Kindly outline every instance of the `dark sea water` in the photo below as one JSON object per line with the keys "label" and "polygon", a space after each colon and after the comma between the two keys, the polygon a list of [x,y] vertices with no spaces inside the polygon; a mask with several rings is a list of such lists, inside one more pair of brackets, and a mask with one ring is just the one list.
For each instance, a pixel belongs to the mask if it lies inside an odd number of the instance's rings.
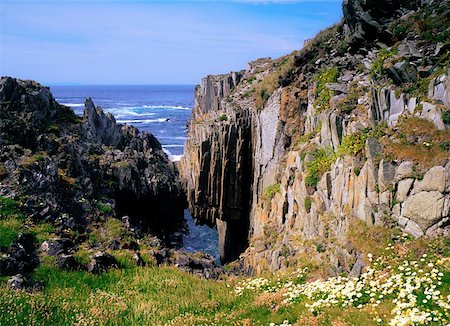
{"label": "dark sea water", "polygon": [[133,125],[143,131],[151,132],[161,143],[164,149],[172,160],[179,160],[183,152],[183,146],[186,139],[187,124],[194,101],[194,85],[141,85],[137,86],[127,85],[115,86],[52,86],[51,90],[55,98],[59,103],[72,107],[77,114],[82,114],[86,96],[91,97],[96,105],[102,107],[104,111],[112,113],[115,117],[118,123],[125,123]]}
{"label": "dark sea water", "polygon": [[[55,98],[59,103],[72,107],[76,113],[82,115],[86,97],[91,97],[96,106],[101,106],[105,112],[111,112],[115,117],[117,122],[130,124],[142,131],[147,131],[153,134],[160,142],[171,160],[178,161],[182,155],[184,143],[186,139],[187,125],[194,102],[194,85],[168,85],[118,86],[52,86],[51,90]],[[217,262],[219,257],[218,248],[218,236],[216,228],[210,228],[206,226],[196,225],[188,210],[185,210],[185,216],[189,231],[183,238],[183,249],[190,252],[202,251],[213,256]]]}

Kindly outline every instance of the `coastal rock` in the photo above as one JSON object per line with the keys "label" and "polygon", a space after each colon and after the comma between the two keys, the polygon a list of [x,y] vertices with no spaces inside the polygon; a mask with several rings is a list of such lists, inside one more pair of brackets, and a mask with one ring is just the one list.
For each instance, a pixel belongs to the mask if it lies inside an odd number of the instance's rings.
{"label": "coastal rock", "polygon": [[106,271],[111,268],[116,268],[118,267],[118,263],[114,256],[104,252],[96,252],[91,258],[91,260],[87,267],[87,270],[92,273],[99,273],[105,271]]}
{"label": "coastal rock", "polygon": [[403,217],[407,218],[415,222],[422,230],[426,230],[445,216],[444,214],[448,214],[448,207],[445,207],[446,199],[444,195],[437,191],[432,191],[430,192],[425,191],[414,194],[406,199],[403,205],[402,212]]}

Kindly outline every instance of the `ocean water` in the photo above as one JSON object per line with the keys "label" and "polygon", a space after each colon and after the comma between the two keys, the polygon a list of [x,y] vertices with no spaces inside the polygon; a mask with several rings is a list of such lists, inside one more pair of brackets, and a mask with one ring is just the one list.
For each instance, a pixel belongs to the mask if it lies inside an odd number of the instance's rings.
{"label": "ocean water", "polygon": [[[142,131],[151,132],[160,142],[171,160],[176,161],[180,159],[183,153],[184,143],[186,139],[187,125],[194,102],[194,85],[164,85],[128,86],[52,86],[51,90],[56,100],[61,104],[72,107],[76,114],[82,115],[86,97],[91,97],[96,106],[101,106],[105,112],[111,112],[115,117],[117,122],[130,124]],[[196,225],[188,210],[185,210],[185,217],[189,232],[183,236],[183,250],[190,252],[202,251],[210,255],[219,263],[218,240],[217,229],[202,225]]]}
{"label": "ocean water", "polygon": [[109,112],[114,115],[118,123],[126,123],[134,126],[143,131],[151,132],[160,142],[171,160],[176,161],[180,159],[183,153],[183,148],[186,137],[187,125],[194,102],[194,85],[142,85],[136,86],[126,85],[112,86],[52,86],[51,90],[55,98],[59,103],[72,107],[76,113],[81,115],[83,111],[85,98],[90,96],[93,100],[96,106],[101,106],[105,112]]}

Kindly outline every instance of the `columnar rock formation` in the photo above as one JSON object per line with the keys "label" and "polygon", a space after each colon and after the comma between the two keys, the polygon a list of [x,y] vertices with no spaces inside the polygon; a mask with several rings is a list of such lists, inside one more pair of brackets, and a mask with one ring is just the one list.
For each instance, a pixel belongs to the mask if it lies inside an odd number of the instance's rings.
{"label": "columnar rock formation", "polygon": [[[252,272],[292,265],[299,254],[311,255],[326,251],[330,264],[330,273],[357,272],[361,265],[358,254],[347,240],[349,230],[359,219],[369,226],[397,227],[416,237],[448,232],[450,199],[449,112],[450,75],[445,60],[450,52],[438,38],[448,32],[448,27],[433,30],[435,39],[425,30],[416,30],[409,23],[410,19],[423,20],[432,15],[436,21],[449,21],[445,13],[449,3],[380,1],[344,1],[344,21],[320,34],[300,51],[276,60],[262,59],[252,62],[245,71],[218,76],[208,76],[196,90],[196,101],[189,127],[189,135],[180,169],[186,184],[189,204],[194,218],[203,223],[218,224],[222,260],[229,261],[238,257],[249,240],[249,247],[240,257],[244,268]],[[349,35],[366,40],[356,43]]]}

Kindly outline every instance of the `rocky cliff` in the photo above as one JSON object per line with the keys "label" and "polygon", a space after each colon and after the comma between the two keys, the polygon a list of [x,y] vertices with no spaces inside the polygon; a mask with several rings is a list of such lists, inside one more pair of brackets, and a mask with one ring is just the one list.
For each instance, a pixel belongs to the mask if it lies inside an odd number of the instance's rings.
{"label": "rocky cliff", "polygon": [[207,76],[196,90],[196,101],[189,127],[189,137],[180,166],[182,176],[186,183],[189,205],[195,219],[202,223],[217,224],[222,260],[227,262],[238,258],[245,270],[253,272],[292,266],[303,257],[320,257],[330,275],[345,272],[359,273],[363,264],[360,252],[351,239],[352,230],[373,227],[397,228],[416,237],[448,234],[450,178],[450,100],[448,1],[383,1],[345,0],[343,4],[344,18],[342,22],[320,33],[300,50],[276,60],[266,58],[251,62],[246,70],[221,76]]}
{"label": "rocky cliff", "polygon": [[[0,81],[0,219],[10,218],[10,225],[19,225],[1,231],[9,235],[18,232],[30,233],[30,228],[50,229],[48,237],[54,239],[44,246],[43,252],[50,251],[73,263],[73,256],[82,246],[85,251],[103,250],[123,245],[128,248],[139,249],[135,240],[148,233],[158,236],[168,245],[177,240],[173,237],[184,225],[185,196],[178,178],[178,172],[162,150],[160,143],[151,134],[141,133],[134,127],[117,124],[113,116],[107,115],[88,98],[85,103],[84,115],[78,118],[70,108],[57,104],[48,88],[35,82],[3,77]],[[19,247],[19,239],[8,248],[0,248],[9,254],[0,260],[0,274],[21,272],[13,258],[17,253],[14,246]],[[99,232],[109,226],[112,235],[105,236],[105,243],[101,241]],[[125,235],[129,236],[126,244],[120,241]],[[133,232],[125,231],[125,225]],[[20,213],[12,214],[17,209]]]}

